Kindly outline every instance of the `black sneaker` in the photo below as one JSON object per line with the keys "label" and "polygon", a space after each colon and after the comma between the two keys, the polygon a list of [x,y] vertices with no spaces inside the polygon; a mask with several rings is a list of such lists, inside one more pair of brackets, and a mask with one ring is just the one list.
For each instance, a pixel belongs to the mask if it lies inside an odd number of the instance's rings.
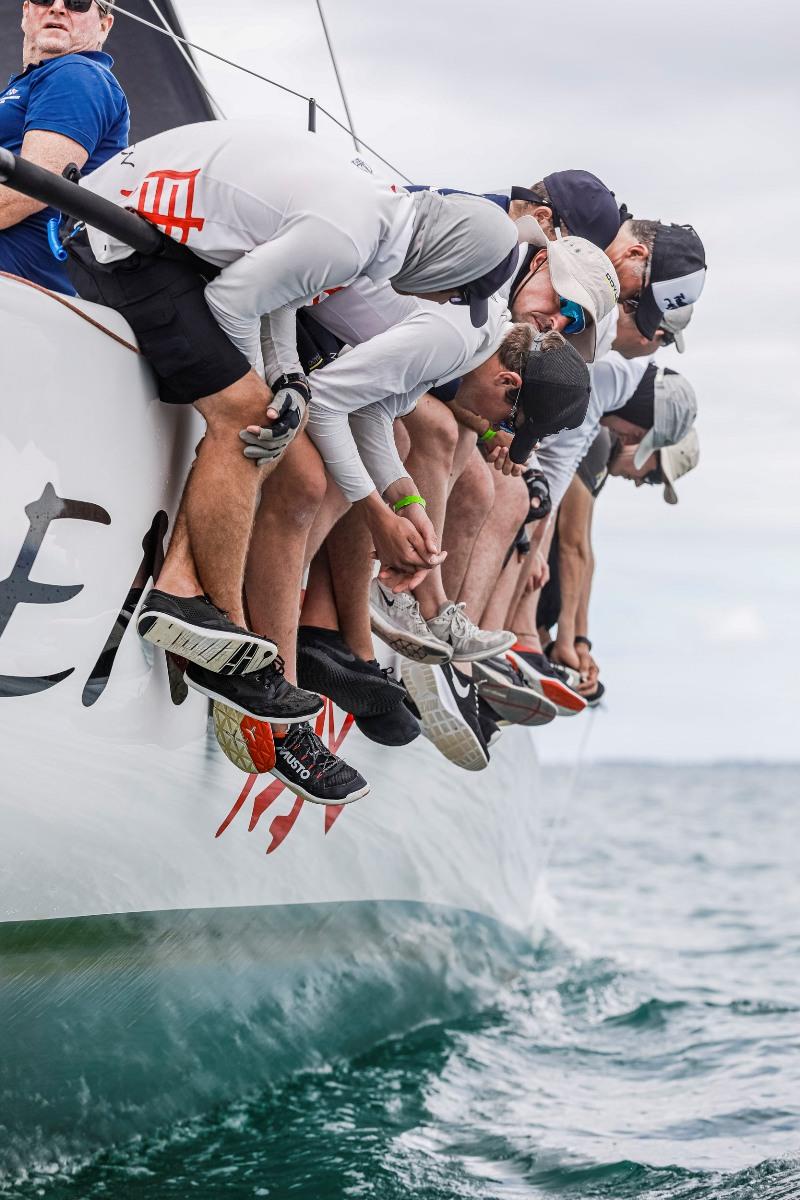
{"label": "black sneaker", "polygon": [[498,714],[494,711],[489,703],[479,695],[478,700],[478,719],[482,735],[488,748],[495,744],[503,734],[498,722]]}
{"label": "black sneaker", "polygon": [[369,740],[385,746],[398,747],[408,745],[421,734],[420,722],[403,702],[390,712],[377,715],[355,718],[355,723],[358,728]]}
{"label": "black sneaker", "polygon": [[260,721],[266,721],[278,724],[290,724],[305,721],[319,713],[324,705],[320,697],[298,688],[284,680],[284,662],[278,657],[274,663],[257,672],[242,676],[226,676],[191,663],[187,666],[186,679],[190,686],[213,700],[221,702]]}
{"label": "black sneaker", "polygon": [[277,656],[277,645],[266,637],[262,637],[232,623],[224,612],[216,607],[208,596],[176,597],[153,588],[146,597],[137,621],[137,630],[143,638],[208,670],[227,675],[244,675],[259,671]]}
{"label": "black sneaker", "polygon": [[449,663],[438,667],[421,663],[409,662],[403,664],[403,678],[420,720],[424,734],[447,759],[467,770],[476,771],[484,769],[489,763],[489,751],[480,726],[478,710],[478,694],[473,680]]}
{"label": "black sneaker", "polygon": [[297,795],[314,803],[339,805],[351,803],[367,794],[370,789],[365,779],[354,769],[328,750],[308,723],[295,725],[284,737],[274,736],[276,762],[271,773]]}
{"label": "black sneaker", "polygon": [[298,629],[297,666],[299,683],[305,688],[327,696],[342,709],[358,717],[371,717],[390,712],[400,707],[405,693],[401,685],[388,677],[391,669],[382,669],[375,660],[365,660],[354,654],[338,632],[305,625]]}
{"label": "black sneaker", "polygon": [[558,715],[564,716],[576,715],[586,708],[586,700],[567,683],[569,676],[567,669],[551,662],[544,654],[530,650],[517,649],[506,653],[511,664],[517,667],[531,687],[553,703],[556,707]]}
{"label": "black sneaker", "polygon": [[512,655],[508,653],[474,664],[474,673],[480,697],[489,703],[496,714],[496,718],[511,724],[533,726],[546,724],[555,719],[557,712],[556,705],[532,687],[515,662]]}

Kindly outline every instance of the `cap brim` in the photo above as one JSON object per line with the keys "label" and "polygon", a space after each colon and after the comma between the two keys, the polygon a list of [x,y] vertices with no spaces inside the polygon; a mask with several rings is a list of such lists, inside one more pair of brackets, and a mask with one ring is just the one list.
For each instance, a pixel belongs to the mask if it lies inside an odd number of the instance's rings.
{"label": "cap brim", "polygon": [[664,484],[663,491],[663,499],[669,504],[674,505],[678,503],[678,497],[673,485],[672,482],[667,480]]}
{"label": "cap brim", "polygon": [[653,294],[652,288],[649,286],[642,291],[635,313],[635,322],[639,331],[648,341],[652,341],[663,318],[663,312],[657,303]]}
{"label": "cap brim", "polygon": [[525,464],[529,458],[539,437],[538,431],[534,423],[527,420],[516,432],[509,450],[509,457],[515,464]]}
{"label": "cap brim", "polygon": [[470,317],[473,327],[480,328],[484,326],[488,319],[488,298],[475,296],[471,296],[469,305],[470,311]]}
{"label": "cap brim", "polygon": [[640,470],[644,465],[648,458],[657,450],[656,441],[655,429],[651,428],[645,435],[636,450],[633,460],[633,464],[636,470]]}
{"label": "cap brim", "polygon": [[674,344],[678,353],[684,353],[685,349],[685,339],[683,331],[679,331],[674,334]]}
{"label": "cap brim", "polygon": [[[581,305],[588,319],[586,327],[580,334],[566,335],[586,363],[594,363],[597,341],[594,300],[586,289],[575,277],[558,255],[552,252],[547,253],[552,285],[558,295]],[[551,247],[559,243],[550,243]]]}

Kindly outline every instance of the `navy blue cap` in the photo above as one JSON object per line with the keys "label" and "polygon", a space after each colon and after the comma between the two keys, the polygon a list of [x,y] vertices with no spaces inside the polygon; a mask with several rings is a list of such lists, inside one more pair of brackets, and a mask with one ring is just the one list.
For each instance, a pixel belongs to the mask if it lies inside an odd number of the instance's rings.
{"label": "navy blue cap", "polygon": [[552,204],[555,225],[564,219],[570,234],[584,238],[604,250],[609,246],[616,236],[622,222],[621,212],[614,195],[594,174],[581,170],[564,170],[545,176],[543,181]]}
{"label": "navy blue cap", "polygon": [[469,304],[471,322],[474,328],[481,328],[488,321],[488,299],[501,288],[510,277],[516,268],[519,256],[519,247],[515,245],[503,261],[476,280],[459,289],[459,295],[450,301],[455,304]]}

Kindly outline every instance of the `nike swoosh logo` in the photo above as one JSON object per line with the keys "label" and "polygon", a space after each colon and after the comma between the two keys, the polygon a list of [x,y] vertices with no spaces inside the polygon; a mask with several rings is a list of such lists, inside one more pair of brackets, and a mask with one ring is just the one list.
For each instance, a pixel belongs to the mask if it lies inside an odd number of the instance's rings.
{"label": "nike swoosh logo", "polygon": [[464,685],[461,682],[453,672],[452,679],[452,687],[456,694],[463,699],[468,699],[470,696],[472,687],[471,682]]}

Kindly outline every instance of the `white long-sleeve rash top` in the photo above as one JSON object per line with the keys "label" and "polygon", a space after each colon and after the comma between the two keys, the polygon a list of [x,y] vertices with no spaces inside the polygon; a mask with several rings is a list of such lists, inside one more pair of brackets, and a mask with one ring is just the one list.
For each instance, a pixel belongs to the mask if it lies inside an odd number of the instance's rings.
{"label": "white long-sleeve rash top", "polygon": [[[313,375],[308,433],[317,446],[328,469],[348,501],[356,502],[377,489],[379,493],[407,473],[395,447],[392,421],[412,411],[419,397],[433,386],[462,376],[488,359],[497,350],[508,326],[509,315],[502,300],[490,298],[488,322],[478,330],[471,325],[468,308],[400,298],[400,307],[391,296],[382,297],[367,281],[359,281],[349,298],[343,292],[315,308],[314,314],[341,337],[349,331],[351,340],[366,330],[367,339]],[[399,314],[404,306],[409,315],[387,328],[381,326],[390,313]]]}
{"label": "white long-sleeve rash top", "polygon": [[601,417],[620,408],[632,397],[651,359],[645,357],[629,360],[613,350],[589,366],[591,389],[587,416],[579,428],[562,432],[544,439],[536,452],[539,467],[543,470],[548,481],[553,508],[560,504],[576,470],[599,430]]}
{"label": "white long-sleeve rash top", "polygon": [[[287,135],[260,121],[215,121],[186,126],[148,138],[111,159],[83,181],[81,185],[121,206],[134,207],[175,241],[188,246],[199,257],[224,269],[205,289],[205,299],[220,326],[253,366],[260,362],[260,318],[267,316],[264,344],[264,365],[268,383],[282,374],[302,370],[297,356],[295,309],[364,275],[374,282],[386,281],[401,269],[413,230],[413,202],[409,194],[377,178],[359,159],[348,162],[329,155],[310,135]],[[131,248],[92,227],[87,231],[94,256],[104,264],[130,256]]]}

